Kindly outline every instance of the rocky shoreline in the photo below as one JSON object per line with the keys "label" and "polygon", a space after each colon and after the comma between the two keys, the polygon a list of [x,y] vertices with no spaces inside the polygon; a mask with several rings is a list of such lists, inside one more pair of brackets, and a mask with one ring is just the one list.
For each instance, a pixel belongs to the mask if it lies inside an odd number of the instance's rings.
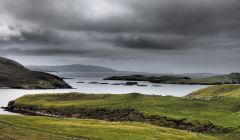
{"label": "rocky shoreline", "polygon": [[[164,127],[168,127],[178,129],[190,131],[203,133],[210,134],[225,134],[233,132],[236,128],[224,128],[221,126],[217,126],[212,123],[209,121],[203,123],[198,121],[199,120],[189,121],[185,118],[181,119],[173,119],[162,116],[153,116],[155,115],[147,116],[143,115],[145,114],[140,113],[133,109],[119,109],[91,108],[79,108],[73,113],[65,112],[61,112],[56,109],[52,108],[48,109],[44,109],[33,106],[32,106],[17,104],[13,101],[10,101],[7,107],[4,107],[5,110],[11,112],[23,114],[28,115],[38,116],[57,117],[71,118],[90,119],[96,119],[115,122],[118,121],[129,121],[142,122],[160,126]],[[70,106],[69,109],[71,108]]]}

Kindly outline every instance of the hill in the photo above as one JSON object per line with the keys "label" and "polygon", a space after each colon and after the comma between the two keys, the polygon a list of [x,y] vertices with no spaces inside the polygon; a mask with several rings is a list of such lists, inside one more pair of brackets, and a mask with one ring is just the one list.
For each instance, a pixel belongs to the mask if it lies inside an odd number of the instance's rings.
{"label": "hill", "polygon": [[118,71],[109,68],[97,66],[87,65],[76,64],[74,65],[68,65],[52,66],[27,66],[29,69],[33,70],[37,70],[49,72],[49,71],[60,72],[116,72]]}
{"label": "hill", "polygon": [[64,88],[72,88],[60,78],[54,75],[49,74],[41,72],[33,71],[30,70],[26,68],[22,65],[18,63],[15,61],[1,57],[0,58],[0,87],[3,88],[12,88],[31,89],[45,89]]}
{"label": "hill", "polygon": [[232,74],[214,76],[203,78],[191,78],[187,77],[169,76],[149,76],[139,75],[121,76],[114,76],[107,78],[103,79],[106,80],[117,80],[136,81],[148,81],[154,83],[173,84],[192,84],[207,85],[211,85],[230,84],[240,84],[240,73],[230,73]]}
{"label": "hill", "polygon": [[222,84],[240,84],[240,73],[232,73],[230,74],[217,76],[207,77],[208,78],[193,79],[192,81],[196,83],[211,84],[215,85]]}
{"label": "hill", "polygon": [[201,89],[192,93],[191,93],[185,97],[189,98],[197,98],[195,99],[207,98],[224,97],[240,97],[240,85],[218,85],[216,86],[212,86],[207,88]]}

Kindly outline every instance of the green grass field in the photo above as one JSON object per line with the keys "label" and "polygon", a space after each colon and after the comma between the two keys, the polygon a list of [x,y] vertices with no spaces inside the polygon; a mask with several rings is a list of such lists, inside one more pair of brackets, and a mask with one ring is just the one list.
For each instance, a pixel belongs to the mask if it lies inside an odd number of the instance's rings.
{"label": "green grass field", "polygon": [[198,133],[194,133],[185,131],[168,128],[161,127],[143,123],[131,122],[109,122],[97,120],[66,119],[54,118],[42,117],[20,116],[10,116],[0,115],[0,139],[5,139],[10,140],[15,139],[19,140],[23,139],[36,140],[56,140],[79,139],[114,140],[176,140],[215,140],[215,137]]}
{"label": "green grass field", "polygon": [[[145,139],[151,140],[166,139],[172,140],[191,139],[213,139],[236,140],[240,140],[240,99],[239,97],[240,85],[221,85],[217,86],[213,86],[194,92],[183,98],[168,96],[143,95],[137,93],[112,95],[114,94],[86,94],[80,93],[50,94],[26,95],[11,102],[18,107],[27,107],[34,108],[38,110],[51,110],[54,112],[65,114],[77,114],[82,109],[88,109],[93,111],[97,109],[106,109],[110,110],[121,109],[132,109],[146,116],[163,116],[175,120],[186,119],[187,122],[199,123],[201,125],[210,121],[215,125],[224,127],[225,128],[236,128],[233,132],[227,134],[211,133],[207,133],[210,135],[204,135],[199,133],[195,133],[169,128],[138,122],[109,122],[97,120],[67,119],[40,117],[12,116],[0,116],[0,123],[3,127],[0,128],[0,137],[12,138],[16,137],[20,139],[25,136],[30,136],[36,139],[51,139],[57,135],[61,135],[58,139],[76,138],[99,139],[109,140],[114,139],[138,140]],[[215,98],[207,98],[209,97],[217,97]]]}
{"label": "green grass field", "polygon": [[79,109],[84,108],[94,109],[98,108],[115,109],[134,109],[139,112],[144,114],[146,116],[154,115],[161,116],[165,116],[169,118],[178,119],[186,118],[190,121],[193,120],[197,120],[201,121],[208,120],[213,123],[225,127],[240,127],[240,112],[239,114],[240,98],[229,98],[209,100],[191,100],[182,98],[167,96],[151,96],[134,93],[130,94],[113,95],[109,94],[88,94],[70,93],[68,94],[53,94],[31,95],[27,95],[23,97],[19,98],[15,100],[15,104],[34,107],[34,108],[43,109],[56,110],[63,113],[73,114],[78,112]]}

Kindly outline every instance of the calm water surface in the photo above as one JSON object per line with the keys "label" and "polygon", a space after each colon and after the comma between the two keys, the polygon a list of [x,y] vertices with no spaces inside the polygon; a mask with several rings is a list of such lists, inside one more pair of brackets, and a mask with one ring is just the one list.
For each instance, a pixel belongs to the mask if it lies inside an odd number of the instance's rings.
{"label": "calm water surface", "polygon": [[[74,89],[67,89],[45,90],[32,90],[10,89],[0,89],[0,107],[3,106],[7,106],[8,102],[24,95],[29,94],[52,93],[68,93],[72,92],[89,93],[101,93],[122,94],[131,93],[135,92],[144,94],[153,95],[168,95],[177,96],[179,97],[187,95],[189,93],[205,87],[207,87],[208,86],[200,85],[183,85],[161,84],[154,84],[147,82],[137,82],[140,84],[147,85],[146,87],[134,86],[115,85],[111,85],[109,84],[116,83],[124,83],[124,81],[103,81],[102,79],[110,76],[117,75],[125,75],[125,72],[124,74],[118,73],[90,73],[82,72],[78,73],[74,72],[66,72],[62,73],[53,73],[55,74],[62,77],[73,78],[75,79],[66,79],[65,81],[69,83]],[[8,112],[1,109],[0,110],[0,114],[13,114]],[[89,82],[110,83],[106,85],[102,84],[89,84]],[[86,82],[84,83],[76,83],[78,82]]]}

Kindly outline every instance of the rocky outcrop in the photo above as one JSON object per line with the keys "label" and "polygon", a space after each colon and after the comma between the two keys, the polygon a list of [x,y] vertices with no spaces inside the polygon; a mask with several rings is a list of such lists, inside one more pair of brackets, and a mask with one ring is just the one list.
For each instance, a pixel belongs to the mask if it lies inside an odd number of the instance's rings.
{"label": "rocky outcrop", "polygon": [[0,88],[10,88],[29,89],[47,89],[66,88],[71,88],[71,86],[66,83],[63,79],[51,74],[44,73],[42,72],[32,71],[26,68],[20,64],[12,60],[1,57],[0,58]]}
{"label": "rocky outcrop", "polygon": [[126,82],[125,85],[128,86],[138,85],[138,83],[136,82]]}

